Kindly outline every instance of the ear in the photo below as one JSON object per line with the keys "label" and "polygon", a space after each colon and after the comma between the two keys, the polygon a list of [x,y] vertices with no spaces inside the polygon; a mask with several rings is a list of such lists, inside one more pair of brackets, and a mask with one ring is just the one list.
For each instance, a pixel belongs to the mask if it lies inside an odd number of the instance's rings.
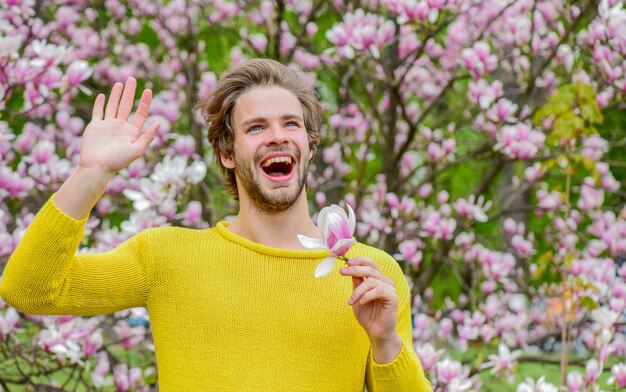
{"label": "ear", "polygon": [[232,154],[230,155],[226,155],[222,153],[221,152],[220,157],[221,163],[228,169],[234,169],[235,167],[235,162],[233,156],[232,158]]}

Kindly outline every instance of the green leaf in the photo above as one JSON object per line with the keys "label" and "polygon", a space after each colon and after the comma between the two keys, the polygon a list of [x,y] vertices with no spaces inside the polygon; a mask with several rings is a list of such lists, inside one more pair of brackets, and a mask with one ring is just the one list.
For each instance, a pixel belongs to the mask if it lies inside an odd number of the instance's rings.
{"label": "green leaf", "polygon": [[586,297],[582,297],[580,302],[582,307],[586,308],[590,311],[594,310],[594,309],[598,308],[598,304],[590,297],[588,296],[584,296]]}
{"label": "green leaf", "polygon": [[541,255],[537,261],[537,264],[544,266],[546,265],[553,260],[554,256],[553,252],[552,251],[548,251]]}

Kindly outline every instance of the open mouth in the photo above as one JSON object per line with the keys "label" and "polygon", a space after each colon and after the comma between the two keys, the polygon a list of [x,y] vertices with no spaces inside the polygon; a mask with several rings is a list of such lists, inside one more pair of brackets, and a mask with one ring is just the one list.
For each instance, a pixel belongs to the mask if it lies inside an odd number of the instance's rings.
{"label": "open mouth", "polygon": [[291,175],[294,165],[293,159],[288,156],[279,156],[277,157],[272,157],[262,162],[261,167],[264,172],[271,178],[276,180],[281,179],[281,180]]}

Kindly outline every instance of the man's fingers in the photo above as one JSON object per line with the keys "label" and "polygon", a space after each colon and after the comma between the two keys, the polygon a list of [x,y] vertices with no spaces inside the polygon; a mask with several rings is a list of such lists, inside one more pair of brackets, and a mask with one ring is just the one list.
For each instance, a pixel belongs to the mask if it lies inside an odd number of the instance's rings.
{"label": "man's fingers", "polygon": [[349,260],[348,259],[348,264],[351,265],[367,265],[372,267],[376,269],[378,269],[378,267],[374,260],[369,258],[359,257],[355,257]]}
{"label": "man's fingers", "polygon": [[130,114],[132,110],[134,103],[134,99],[136,87],[136,81],[133,77],[129,77],[126,81],[119,105],[117,113],[117,118],[122,120],[127,121]]}
{"label": "man's fingers", "polygon": [[[354,289],[349,300],[349,304],[353,304],[354,303],[367,291],[371,289],[374,284],[375,284],[374,279],[362,280],[361,278],[362,281],[358,286],[354,287]],[[355,279],[354,277],[353,280]]]}
{"label": "man's fingers", "polygon": [[158,122],[150,125],[148,127],[139,137],[135,142],[137,144],[141,146],[144,152],[146,150],[154,138],[156,134],[157,129],[158,129],[160,124]]}
{"label": "man's fingers", "polygon": [[108,102],[106,108],[104,118],[114,118],[117,114],[120,97],[123,89],[123,84],[118,82],[114,84],[114,85],[110,94]]}
{"label": "man's fingers", "polygon": [[386,302],[390,302],[391,298],[387,290],[383,287],[379,286],[373,288],[366,292],[357,300],[359,304],[364,305],[372,301],[376,300],[381,299]]}
{"label": "man's fingers", "polygon": [[349,304],[354,304],[358,302],[359,304],[363,305],[373,300],[382,298],[391,302],[393,295],[393,289],[381,282],[374,279],[370,279],[356,289],[353,293],[349,300]]}
{"label": "man's fingers", "polygon": [[105,95],[100,93],[101,94],[98,94],[94,102],[94,105],[92,111],[92,121],[102,120],[103,116],[104,107],[105,99]]}
{"label": "man's fingers", "polygon": [[139,104],[139,105],[133,117],[132,124],[136,127],[141,130],[142,129],[147,118],[149,113],[149,109],[151,104],[152,92],[149,88],[143,91]]}
{"label": "man's fingers", "polygon": [[369,278],[376,278],[390,285],[395,287],[395,282],[391,279],[387,277],[378,270],[370,266],[361,266],[353,265],[341,269],[340,273],[345,275],[349,275],[354,277]]}
{"label": "man's fingers", "polygon": [[353,285],[353,290],[354,290],[365,282],[365,279],[358,277],[354,277],[353,275],[352,279]]}

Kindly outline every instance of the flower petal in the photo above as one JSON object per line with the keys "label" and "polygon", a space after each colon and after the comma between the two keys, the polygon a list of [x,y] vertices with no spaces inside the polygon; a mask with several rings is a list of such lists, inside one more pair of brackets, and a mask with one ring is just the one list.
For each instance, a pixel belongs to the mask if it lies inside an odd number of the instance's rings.
{"label": "flower petal", "polygon": [[353,236],[355,231],[356,225],[356,220],[354,211],[348,203],[346,203],[348,210],[349,214],[348,215],[349,223],[350,235]]}
{"label": "flower petal", "polygon": [[334,246],[334,242],[332,243],[329,242],[330,232],[336,237],[335,240],[346,238],[350,238],[352,236],[347,236],[347,232],[349,229],[348,218],[344,210],[336,205],[332,205],[327,215],[326,220],[326,225],[323,229],[325,234],[324,239],[329,247]]}
{"label": "flower petal", "polygon": [[303,246],[310,249],[327,249],[322,241],[318,239],[309,237],[303,235],[297,234],[298,239]]}
{"label": "flower petal", "polygon": [[317,267],[315,271],[315,278],[318,278],[323,277],[331,273],[334,267],[335,262],[336,258],[335,256],[329,256],[324,259]]}
{"label": "flower petal", "polygon": [[323,236],[324,236],[323,229],[325,227],[326,223],[326,217],[329,211],[329,207],[325,207],[323,208],[322,208],[318,215],[317,221],[317,225],[318,229],[322,235]]}
{"label": "flower petal", "polygon": [[133,201],[135,201],[145,199],[143,193],[134,190],[128,189],[124,189],[123,192],[124,196]]}
{"label": "flower petal", "polygon": [[343,256],[350,248],[357,241],[351,238],[349,239],[340,239],[331,250],[330,250],[333,255],[338,256]]}

